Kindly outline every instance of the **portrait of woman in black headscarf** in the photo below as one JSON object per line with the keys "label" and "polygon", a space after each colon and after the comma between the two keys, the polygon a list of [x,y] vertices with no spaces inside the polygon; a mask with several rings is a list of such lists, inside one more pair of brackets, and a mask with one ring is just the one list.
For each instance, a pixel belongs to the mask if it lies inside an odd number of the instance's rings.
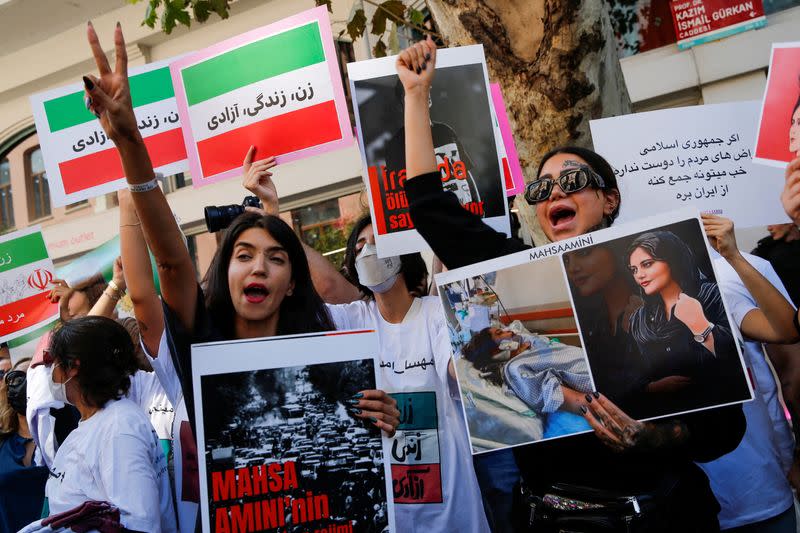
{"label": "portrait of woman in black headscarf", "polygon": [[719,289],[715,281],[701,271],[691,249],[682,238],[670,231],[652,231],[637,236],[629,245],[626,255],[630,273],[640,289],[644,305],[630,316],[630,332],[639,348],[649,404],[647,411],[652,416],[707,407],[749,398],[749,391]]}

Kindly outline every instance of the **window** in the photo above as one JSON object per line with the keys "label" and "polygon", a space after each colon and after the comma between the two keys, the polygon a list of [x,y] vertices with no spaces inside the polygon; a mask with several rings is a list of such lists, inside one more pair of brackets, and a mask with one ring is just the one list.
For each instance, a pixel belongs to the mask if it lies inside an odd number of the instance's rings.
{"label": "window", "polygon": [[80,201],[66,205],[66,211],[69,212],[78,209],[89,204],[88,200],[80,200]]}
{"label": "window", "polygon": [[183,172],[176,174],[159,178],[162,182],[162,187],[164,194],[170,193],[192,184],[191,178],[186,176]]}
{"label": "window", "polygon": [[10,165],[7,159],[3,159],[0,163],[0,231],[5,231],[15,226],[12,198],[12,192],[10,180]]}
{"label": "window", "polygon": [[343,261],[346,244],[352,225],[361,212],[360,195],[357,193],[308,205],[290,211],[293,226],[303,242],[322,254],[335,266],[340,266]]}
{"label": "window", "polygon": [[25,159],[26,171],[27,192],[29,219],[34,220],[50,216],[51,212],[50,193],[47,178],[43,161],[41,149],[37,147],[27,152]]}

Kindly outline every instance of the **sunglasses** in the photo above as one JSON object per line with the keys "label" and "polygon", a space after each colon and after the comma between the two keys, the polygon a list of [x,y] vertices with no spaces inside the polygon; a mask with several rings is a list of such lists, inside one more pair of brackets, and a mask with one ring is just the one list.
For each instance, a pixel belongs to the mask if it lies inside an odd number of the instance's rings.
{"label": "sunglasses", "polygon": [[550,196],[552,192],[554,184],[557,183],[563,192],[568,195],[584,189],[588,186],[592,186],[601,189],[606,187],[604,180],[595,172],[587,166],[580,166],[580,167],[563,171],[557,178],[546,177],[534,181],[526,185],[524,196],[527,202],[531,205],[547,200]]}
{"label": "sunglasses", "polygon": [[19,370],[13,370],[5,373],[4,379],[7,386],[13,387],[17,387],[25,381],[26,377],[26,372]]}

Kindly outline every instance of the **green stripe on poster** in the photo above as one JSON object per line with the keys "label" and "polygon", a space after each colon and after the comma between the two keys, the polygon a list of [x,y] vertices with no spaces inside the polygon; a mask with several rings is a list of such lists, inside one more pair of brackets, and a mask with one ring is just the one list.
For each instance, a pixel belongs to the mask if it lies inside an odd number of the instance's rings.
{"label": "green stripe on poster", "polygon": [[[78,91],[43,103],[51,133],[55,132],[94,120],[97,118],[84,107],[84,91]],[[129,79],[133,108],[174,97],[174,91],[168,66],[152,71],[133,76]]]}
{"label": "green stripe on poster", "polygon": [[54,328],[58,316],[54,316],[52,321],[45,324],[41,327],[22,336],[7,341],[9,349],[14,349],[33,341],[37,341],[48,332]]}
{"label": "green stripe on poster", "polygon": [[25,265],[31,263],[45,259],[49,256],[41,233],[36,232],[0,244],[0,273],[8,271]]}
{"label": "green stripe on poster", "polygon": [[181,73],[188,102],[190,106],[224,94],[240,87],[321,62],[325,59],[318,23],[313,22],[294,29],[256,41],[183,69]]}

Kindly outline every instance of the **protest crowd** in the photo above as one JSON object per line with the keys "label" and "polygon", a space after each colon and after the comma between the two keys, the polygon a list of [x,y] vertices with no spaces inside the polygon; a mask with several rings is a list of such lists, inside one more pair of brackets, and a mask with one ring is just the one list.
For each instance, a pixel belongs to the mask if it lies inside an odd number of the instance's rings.
{"label": "protest crowd", "polygon": [[[458,312],[476,312],[477,306],[460,308],[443,282],[438,288],[420,251],[396,253],[380,239],[387,234],[383,208],[375,205],[351,227],[342,264],[335,264],[303,242],[281,216],[281,197],[273,179],[283,155],[253,141],[237,153],[235,173],[245,193],[258,199],[220,221],[219,245],[207,272],[200,282],[179,224],[158,182],[156,155],[137,122],[123,28],[99,37],[90,21],[85,32],[97,67],[81,79],[83,103],[117,151],[126,183],[119,191],[119,251],[109,279],[90,271],[77,283],[48,278],[45,301],[56,320],[38,340],[33,358],[0,357],[0,532],[316,532],[513,532],[795,532],[800,470],[796,439],[800,433],[786,415],[800,415],[797,393],[800,333],[798,251],[800,220],[800,157],[786,164],[783,190],[764,187],[758,193],[778,199],[785,212],[752,254],[739,249],[731,218],[703,212],[625,232],[617,221],[624,203],[621,174],[599,153],[581,146],[551,146],[521,192],[548,242],[537,243],[527,226],[510,231],[488,224],[486,218],[510,216],[479,182],[481,155],[468,154],[453,128],[432,119],[437,63],[449,52],[427,37],[394,57],[389,93],[401,99],[402,127],[387,143],[404,174],[400,185],[373,190],[369,201],[402,188],[409,222],[434,255],[438,271],[478,280],[480,298],[499,298],[484,273],[533,261],[536,249],[564,260],[564,280],[529,277],[518,290],[536,292],[550,284],[570,284],[583,342],[575,346],[494,318],[454,332]],[[374,331],[376,351],[365,359],[321,352],[303,360],[269,342],[311,343],[352,332]],[[544,425],[515,441],[489,442],[473,413],[512,402],[520,424]],[[502,391],[495,401],[477,396],[467,385]],[[113,39],[113,61],[100,39]],[[602,234],[628,238],[621,247]],[[215,114],[212,130],[225,127]],[[685,234],[676,221],[690,220]],[[212,355],[201,360],[198,344]]]}

